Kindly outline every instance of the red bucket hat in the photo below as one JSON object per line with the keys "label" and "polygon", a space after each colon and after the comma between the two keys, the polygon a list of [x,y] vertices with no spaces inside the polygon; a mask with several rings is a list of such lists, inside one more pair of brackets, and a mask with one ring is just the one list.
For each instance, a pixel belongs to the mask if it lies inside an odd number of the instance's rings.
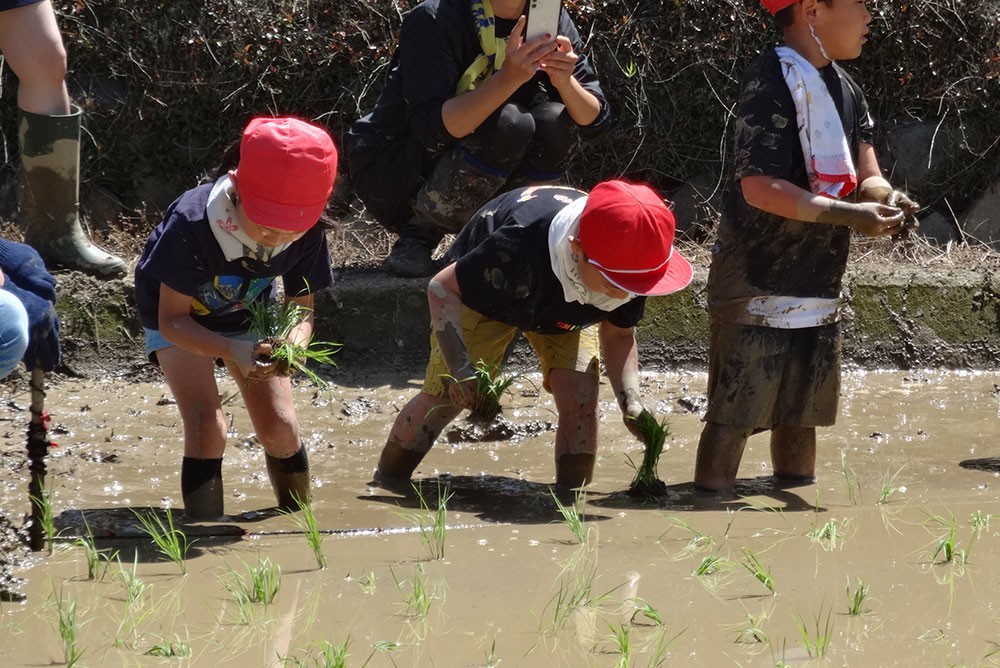
{"label": "red bucket hat", "polygon": [[332,191],[338,163],[338,154],[331,138],[325,129],[299,119],[283,117],[279,118],[256,118],[250,121],[242,136],[236,180],[239,194],[245,211],[254,224],[294,232],[306,231],[317,222],[325,207]]}
{"label": "red bucket hat", "polygon": [[781,10],[798,2],[800,0],[762,0],[762,3],[772,16]]}
{"label": "red bucket hat", "polygon": [[675,222],[673,215],[662,199],[648,186],[616,180],[599,183],[590,193],[579,222],[579,241],[588,259],[611,283],[630,293],[649,296],[666,295],[682,289],[690,283],[693,273],[692,265],[674,248]]}

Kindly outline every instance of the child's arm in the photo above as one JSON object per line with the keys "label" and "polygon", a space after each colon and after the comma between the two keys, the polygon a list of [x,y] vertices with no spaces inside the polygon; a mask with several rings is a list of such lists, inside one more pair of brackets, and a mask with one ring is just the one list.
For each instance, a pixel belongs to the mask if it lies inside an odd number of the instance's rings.
{"label": "child's arm", "polygon": [[618,327],[605,320],[600,324],[599,337],[607,375],[623,415],[624,424],[637,438],[642,438],[636,418],[644,411],[639,394],[638,363],[638,353],[633,327],[624,328]]}
{"label": "child's arm", "polygon": [[196,323],[190,315],[191,295],[184,295],[161,283],[158,313],[160,332],[166,340],[183,349],[206,356],[234,361],[246,378],[254,374],[254,358],[261,353],[256,349],[260,346],[254,342],[230,339],[212,331]]}
{"label": "child's arm", "polygon": [[449,370],[455,381],[448,383],[449,401],[456,406],[471,408],[476,404],[475,382],[465,380],[473,377],[474,372],[468,349],[464,339],[461,319],[462,309],[462,297],[455,269],[457,265],[453,262],[430,279],[427,289],[431,328]]}
{"label": "child's arm", "polygon": [[897,207],[902,209],[906,217],[912,217],[919,209],[919,205],[902,192],[894,190],[890,183],[882,176],[874,147],[867,143],[860,143],[859,148],[858,173],[859,186],[858,199],[863,202],[875,202]]}
{"label": "child's arm", "polygon": [[297,304],[300,308],[306,309],[307,316],[297,325],[289,331],[288,338],[289,342],[305,347],[308,346],[312,338],[315,323],[314,308],[314,295],[311,293],[303,295],[291,297],[285,297],[286,303],[293,302]]}
{"label": "child's arm", "polygon": [[853,203],[821,196],[805,190],[784,179],[764,175],[744,176],[740,182],[743,195],[749,205],[784,218],[803,221],[846,226],[870,237],[886,236],[900,232],[904,214],[899,208],[872,202]]}

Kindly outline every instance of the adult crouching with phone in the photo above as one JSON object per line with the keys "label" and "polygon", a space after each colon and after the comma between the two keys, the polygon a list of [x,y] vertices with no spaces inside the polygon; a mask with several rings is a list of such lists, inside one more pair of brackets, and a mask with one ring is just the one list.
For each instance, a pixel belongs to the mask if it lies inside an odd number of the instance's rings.
{"label": "adult crouching with phone", "polygon": [[348,168],[359,196],[374,219],[400,235],[384,265],[389,274],[406,277],[429,276],[434,272],[433,252],[444,235],[459,232],[476,210],[498,192],[529,185],[557,183],[562,177],[577,139],[594,140],[611,128],[611,114],[595,71],[585,55],[579,33],[564,8],[559,8],[558,31],[528,38],[529,10],[544,15],[542,4],[559,0],[425,0],[405,15],[385,86],[372,112],[352,124],[347,140]]}

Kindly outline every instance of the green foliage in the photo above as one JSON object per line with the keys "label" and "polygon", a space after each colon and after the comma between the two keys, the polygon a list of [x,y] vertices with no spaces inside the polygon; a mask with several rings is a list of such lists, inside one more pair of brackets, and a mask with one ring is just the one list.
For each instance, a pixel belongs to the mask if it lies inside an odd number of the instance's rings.
{"label": "green foliage", "polygon": [[318,568],[322,570],[326,568],[327,562],[322,548],[323,536],[309,500],[302,500],[297,498],[293,498],[299,509],[298,513],[289,512],[284,510],[277,511],[292,520],[297,529],[303,533],[316,561]]}
{"label": "green foliage", "polygon": [[419,532],[430,559],[435,560],[440,560],[444,558],[445,554],[447,527],[447,504],[454,494],[446,488],[442,488],[439,483],[437,491],[437,500],[434,510],[431,509],[421,486],[417,484],[412,484],[412,488],[417,496],[420,508],[420,512],[400,512],[400,515],[413,523]]}
{"label": "green foliage", "polygon": [[258,335],[262,341],[269,343],[272,349],[270,359],[278,362],[280,368],[286,373],[302,372],[319,387],[325,388],[328,384],[307,366],[307,361],[336,366],[333,356],[339,351],[341,344],[322,341],[310,341],[307,346],[289,340],[288,336],[296,326],[308,319],[312,310],[290,300],[281,302],[267,299],[247,303],[247,309],[250,315],[250,331]]}
{"label": "green foliage", "polygon": [[641,464],[637,468],[631,459],[626,455],[627,463],[637,472],[628,489],[629,495],[646,500],[655,500],[665,495],[666,490],[665,485],[658,477],[657,466],[664,447],[665,441],[669,433],[666,419],[659,421],[649,412],[644,410],[635,420],[640,431],[645,446]]}
{"label": "green foliage", "polygon": [[179,568],[182,574],[186,574],[186,564],[185,560],[191,544],[183,531],[175,527],[172,518],[172,512],[169,508],[165,510],[165,522],[155,510],[148,513],[140,513],[134,510],[132,512],[140,522],[143,530],[150,538],[160,554],[176,564]]}

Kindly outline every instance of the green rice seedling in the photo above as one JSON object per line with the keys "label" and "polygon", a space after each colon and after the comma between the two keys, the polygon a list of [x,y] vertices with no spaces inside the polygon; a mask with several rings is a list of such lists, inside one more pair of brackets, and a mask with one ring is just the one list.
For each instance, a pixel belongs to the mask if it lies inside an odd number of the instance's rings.
{"label": "green rice seedling", "polygon": [[29,494],[29,499],[34,506],[40,509],[39,520],[45,539],[48,554],[51,555],[54,550],[54,543],[59,534],[56,530],[50,492],[42,487],[38,496]]}
{"label": "green rice seedling", "polygon": [[341,349],[342,344],[323,341],[310,341],[307,346],[288,340],[289,333],[298,325],[309,318],[312,310],[292,301],[280,301],[265,299],[252,302],[246,306],[250,316],[250,331],[260,337],[261,341],[271,346],[270,360],[278,363],[280,375],[290,375],[296,372],[301,372],[320,388],[326,388],[328,384],[307,366],[308,362],[337,366],[333,356]]}
{"label": "green rice seedling", "polygon": [[764,624],[770,617],[770,611],[762,610],[760,615],[753,615],[748,613],[746,623],[737,627],[735,642],[739,644],[764,644],[770,642],[767,634],[763,629]]}
{"label": "green rice seedling", "polygon": [[827,609],[825,619],[823,615],[823,607],[821,606],[818,614],[814,617],[813,624],[809,627],[800,615],[796,615],[796,624],[804,647],[810,658],[823,658],[827,656],[833,636],[833,624],[831,620],[831,610]]}
{"label": "green rice seedling", "polygon": [[186,556],[193,541],[189,542],[184,532],[173,525],[172,512],[169,508],[165,510],[166,522],[154,511],[144,514],[136,511],[132,511],[141,523],[143,531],[150,537],[158,552],[178,566],[182,574],[186,574]]}
{"label": "green rice seedling", "polygon": [[472,375],[464,378],[458,378],[450,374],[442,374],[442,378],[458,383],[469,381],[473,381],[475,385],[476,397],[476,403],[470,412],[469,420],[476,423],[491,424],[502,412],[502,400],[504,396],[511,393],[510,388],[517,379],[517,375],[500,374],[500,362],[488,362],[482,358],[474,362]]}
{"label": "green rice seedling", "polygon": [[146,655],[165,658],[186,658],[192,656],[192,650],[189,642],[181,640],[176,634],[174,640],[162,640],[152,646],[142,654]]}
{"label": "green rice seedling", "polygon": [[641,464],[637,468],[630,457],[626,455],[627,464],[636,472],[627,492],[632,497],[647,502],[654,502],[667,496],[667,489],[665,483],[659,479],[657,469],[658,462],[664,448],[666,438],[669,434],[668,425],[666,419],[659,421],[648,411],[643,411],[635,420],[645,446]]}
{"label": "green rice seedling", "polygon": [[370,595],[374,594],[376,587],[376,577],[374,572],[370,571],[369,573],[358,578],[357,581],[362,590],[366,595]]}
{"label": "green rice seedling", "polygon": [[579,544],[584,544],[587,539],[588,528],[585,523],[584,516],[581,512],[581,508],[585,505],[586,499],[586,494],[581,490],[576,491],[574,497],[574,503],[569,505],[564,505],[554,491],[550,489],[550,493],[562,518],[563,523],[569,530]]}
{"label": "green rice seedling", "polygon": [[78,625],[76,616],[77,604],[74,599],[65,600],[61,589],[56,596],[54,591],[54,604],[57,615],[57,627],[63,652],[64,664],[70,668],[76,665],[84,653],[84,649],[78,646]]}
{"label": "green rice seedling", "polygon": [[279,655],[278,660],[284,666],[296,666],[303,667],[308,665],[320,668],[347,668],[348,648],[351,642],[349,638],[342,643],[336,643],[324,640],[315,643],[317,650],[314,654],[311,650],[307,656],[308,664],[304,658],[293,657],[284,657]]}
{"label": "green rice seedling", "polygon": [[855,587],[852,591],[849,577],[845,590],[846,590],[848,601],[848,614],[852,616],[862,616],[871,610],[866,606],[869,592],[869,586],[860,578],[858,579]]}
{"label": "green rice seedling", "polygon": [[821,526],[813,528],[808,535],[811,542],[819,545],[826,551],[831,551],[843,547],[843,539],[836,520],[832,519]]}
{"label": "green rice seedling", "polygon": [[981,510],[977,510],[970,515],[969,523],[974,539],[980,538],[983,531],[988,531],[990,522],[991,514],[985,514],[985,516]]}
{"label": "green rice seedling", "polygon": [[894,494],[902,488],[895,485],[896,479],[905,467],[905,463],[897,469],[893,474],[887,470],[883,478],[879,500],[875,503],[878,505],[886,504]]}
{"label": "green rice seedling", "polygon": [[[936,548],[931,557],[931,561],[937,564],[949,563],[954,562],[960,565],[964,565],[968,558],[970,548],[960,548],[957,538],[957,524],[954,514],[947,520],[939,516],[933,515],[926,521],[946,527],[946,533],[937,540]],[[940,561],[937,560],[940,555]]]}
{"label": "green rice seedling", "polygon": [[847,461],[846,452],[842,450],[840,454],[841,467],[841,471],[844,478],[849,498],[853,505],[857,505],[862,502],[861,486],[859,477],[853,468]]}
{"label": "green rice seedling", "polygon": [[658,637],[656,643],[653,647],[647,663],[647,668],[662,668],[666,663],[667,655],[670,647],[675,644],[680,637],[686,630],[686,627],[676,634],[671,638],[667,639],[667,632],[665,629]]}
{"label": "green rice seedling", "polygon": [[711,549],[716,542],[712,536],[704,534],[697,530],[684,520],[676,517],[671,517],[671,527],[659,537],[661,541],[673,528],[678,528],[690,534],[690,538],[684,550],[685,553],[691,553],[705,551]]}
{"label": "green rice seedling", "polygon": [[89,580],[102,580],[106,574],[113,560],[117,558],[118,550],[99,550],[96,546],[95,540],[89,524],[84,514],[83,518],[86,534],[75,540],[73,544],[83,549],[87,563]]}
{"label": "green rice seedling", "polygon": [[745,559],[743,565],[749,573],[771,592],[775,594],[775,584],[773,578],[769,569],[765,569],[755,554],[748,547],[742,547],[742,551]]}
{"label": "green rice seedling", "polygon": [[397,589],[402,597],[404,614],[411,618],[425,618],[430,609],[431,597],[427,585],[423,564],[418,564],[412,577],[408,580],[400,580],[390,567],[390,571]]}
{"label": "green rice seedling", "polygon": [[712,576],[717,574],[728,566],[729,562],[717,552],[712,554],[704,556],[700,563],[693,572],[693,575],[700,577]]}
{"label": "green rice seedling", "polygon": [[135,553],[131,570],[126,570],[118,558],[118,570],[115,576],[121,583],[125,592],[126,606],[114,638],[114,646],[118,647],[130,645],[136,640],[138,627],[151,612],[144,604],[143,596],[150,587],[137,576],[138,553]]}
{"label": "green rice seedling", "polygon": [[300,512],[291,512],[279,509],[279,513],[291,519],[297,529],[304,534],[306,541],[314,556],[317,566],[321,571],[327,567],[327,561],[322,549],[323,535],[320,530],[310,502],[292,496]]}
{"label": "green rice seedling", "polygon": [[219,579],[232,596],[240,613],[242,624],[248,624],[252,622],[254,615],[253,608],[254,604],[268,605],[274,600],[281,587],[282,572],[280,566],[271,562],[269,558],[261,559],[258,554],[258,563],[255,567],[240,560],[247,572],[245,576],[228,567],[225,577]]}
{"label": "green rice seedling", "polygon": [[414,524],[419,532],[430,559],[435,560],[442,560],[445,555],[447,524],[447,503],[454,496],[446,486],[443,490],[439,482],[437,490],[437,503],[432,511],[420,485],[416,484],[411,485],[417,496],[420,508],[420,512],[401,512],[400,514]]}
{"label": "green rice seedling", "polygon": [[629,621],[630,624],[637,624],[636,619],[639,615],[644,616],[655,625],[662,627],[665,623],[663,618],[659,611],[642,598],[636,597],[632,599],[634,609]]}
{"label": "green rice seedling", "polygon": [[391,653],[400,649],[401,646],[398,642],[383,640],[374,642],[372,651],[361,666],[360,668],[366,668],[374,656],[378,653],[383,653],[387,655],[391,664],[395,668],[397,665],[392,656]]}
{"label": "green rice seedling", "polygon": [[615,668],[629,668],[631,665],[631,650],[630,627],[626,624],[621,624],[617,625],[607,624],[612,633],[611,638],[616,648],[618,659],[615,664]]}
{"label": "green rice seedling", "polygon": [[496,639],[495,636],[492,640],[491,646],[489,651],[485,658],[484,668],[497,668],[500,662],[500,658],[496,653]]}
{"label": "green rice seedling", "polygon": [[553,633],[559,631],[577,610],[596,607],[608,598],[611,594],[622,586],[621,584],[602,594],[595,595],[593,589],[596,581],[597,565],[592,562],[587,565],[575,569],[571,572],[565,572],[559,581],[558,591],[546,606],[545,611],[551,606],[553,610],[552,620],[548,630]]}

